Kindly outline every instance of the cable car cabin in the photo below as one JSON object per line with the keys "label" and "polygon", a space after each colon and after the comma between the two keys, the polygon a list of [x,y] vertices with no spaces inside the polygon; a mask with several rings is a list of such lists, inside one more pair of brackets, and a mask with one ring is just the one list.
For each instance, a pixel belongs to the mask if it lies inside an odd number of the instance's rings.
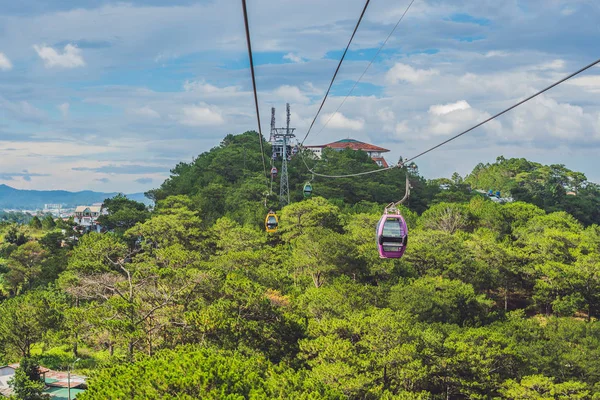
{"label": "cable car cabin", "polygon": [[271,211],[270,210],[265,219],[265,227],[266,231],[272,233],[272,232],[276,232],[278,228],[278,219],[277,215],[273,212]]}
{"label": "cable car cabin", "polygon": [[271,170],[271,175],[273,178],[277,177],[278,171],[276,167],[272,167]]}
{"label": "cable car cabin", "polygon": [[272,158],[275,162],[277,159],[277,153],[273,153],[272,156]]}
{"label": "cable car cabin", "polygon": [[406,223],[404,219],[399,213],[389,214],[386,212],[381,218],[377,226],[377,245],[380,258],[401,258],[405,251],[408,238],[408,231]]}
{"label": "cable car cabin", "polygon": [[298,147],[296,146],[295,145],[292,149],[292,155],[294,155],[295,156],[298,152]]}
{"label": "cable car cabin", "polygon": [[304,197],[306,198],[311,196],[312,194],[312,186],[310,183],[306,183],[304,186],[303,191]]}

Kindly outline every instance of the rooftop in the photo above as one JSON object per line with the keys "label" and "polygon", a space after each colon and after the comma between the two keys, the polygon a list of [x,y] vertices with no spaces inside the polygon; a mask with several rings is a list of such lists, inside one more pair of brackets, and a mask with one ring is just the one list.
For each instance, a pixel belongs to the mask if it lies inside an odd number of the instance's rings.
{"label": "rooftop", "polygon": [[91,210],[89,211],[92,212],[97,212],[97,213],[101,212],[101,206],[78,206],[75,211],[76,212],[83,212],[87,209]]}
{"label": "rooftop", "polygon": [[328,144],[317,146],[306,146],[314,148],[317,147],[323,148],[324,147],[342,149],[348,147],[354,150],[361,150],[369,152],[388,152],[391,150],[374,145],[366,143],[353,139],[348,138],[336,141]]}

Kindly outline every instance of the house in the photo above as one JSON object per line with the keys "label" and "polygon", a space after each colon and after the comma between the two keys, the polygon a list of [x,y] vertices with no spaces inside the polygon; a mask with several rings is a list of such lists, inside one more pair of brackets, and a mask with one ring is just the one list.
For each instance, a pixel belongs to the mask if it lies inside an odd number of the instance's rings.
{"label": "house", "polygon": [[[70,375],[66,372],[54,371],[40,366],[39,371],[41,378],[45,384],[44,394],[49,394],[51,399],[61,400],[68,398],[69,386],[72,400],[78,393],[82,392],[87,388],[86,383],[86,376]],[[0,399],[2,396],[9,397],[12,393],[12,388],[8,385],[8,381],[14,376],[15,372],[19,367],[19,363],[4,366],[0,366]]]}
{"label": "house", "polygon": [[80,206],[76,207],[73,217],[74,222],[79,226],[83,228],[88,231],[95,230],[100,232],[101,228],[97,221],[99,216],[105,213],[102,209],[102,205],[94,205],[90,206]]}
{"label": "house", "polygon": [[7,382],[14,376],[16,368],[10,365],[5,366],[0,366],[0,396],[8,397],[12,394],[12,390]]}
{"label": "house", "polygon": [[[15,363],[4,366],[0,366],[0,395],[7,397],[10,397],[13,391],[8,382],[12,379],[16,371],[19,367],[20,363]],[[38,370],[41,377],[44,381],[46,379],[45,374],[51,370],[40,366]]]}
{"label": "house", "polygon": [[356,151],[359,150],[365,151],[379,166],[387,168],[389,166],[382,154],[390,151],[390,150],[374,145],[366,143],[353,139],[347,138],[349,139],[344,139],[324,145],[308,146],[304,146],[309,150],[310,150],[320,159],[322,154],[322,149],[329,148],[339,151],[349,148]]}

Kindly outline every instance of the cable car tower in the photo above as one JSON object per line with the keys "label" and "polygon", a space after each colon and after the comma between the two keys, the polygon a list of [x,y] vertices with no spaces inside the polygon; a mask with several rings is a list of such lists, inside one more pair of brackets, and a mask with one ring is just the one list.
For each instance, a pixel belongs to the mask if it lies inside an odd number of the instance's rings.
{"label": "cable car tower", "polygon": [[282,161],[280,176],[280,204],[282,207],[290,203],[288,172],[287,163],[292,154],[291,145],[291,140],[295,138],[295,128],[290,128],[290,106],[288,102],[286,105],[286,111],[287,119],[285,128],[275,128],[274,108],[272,108],[271,130],[272,158],[274,160],[281,157]]}

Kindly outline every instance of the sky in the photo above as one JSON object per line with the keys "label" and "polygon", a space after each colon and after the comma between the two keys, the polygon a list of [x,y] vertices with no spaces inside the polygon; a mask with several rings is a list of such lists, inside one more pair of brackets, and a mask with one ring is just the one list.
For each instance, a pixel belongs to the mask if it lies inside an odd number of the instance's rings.
{"label": "sky", "polygon": [[[223,136],[257,129],[241,5],[240,0],[53,0],[25,0],[0,3],[0,183],[23,189],[52,189],[138,192],[158,187],[177,163],[188,162],[219,144]],[[409,4],[409,0],[373,0],[370,5],[321,114],[305,144],[314,145],[350,137],[391,149],[386,155],[388,162],[411,157],[496,113],[600,57],[600,3],[596,0],[416,0],[403,21],[339,112],[334,113]],[[365,2],[361,0],[248,0],[248,7],[263,133],[268,140],[271,107],[277,107],[277,126],[285,125],[285,102],[291,103],[291,125],[301,139],[306,134]],[[594,67],[576,78],[416,161],[425,178],[450,177],[454,171],[464,176],[478,163],[494,162],[497,156],[520,157],[547,164],[560,164],[585,173],[590,181],[600,182],[600,68]]]}

